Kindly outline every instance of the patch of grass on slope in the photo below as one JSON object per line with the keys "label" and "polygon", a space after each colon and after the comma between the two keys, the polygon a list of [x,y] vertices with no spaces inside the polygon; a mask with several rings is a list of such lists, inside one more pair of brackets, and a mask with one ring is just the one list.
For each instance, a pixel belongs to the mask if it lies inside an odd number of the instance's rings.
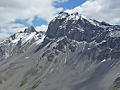
{"label": "patch of grass on slope", "polygon": [[20,87],[24,86],[27,82],[27,79],[26,79],[22,81],[20,85]]}
{"label": "patch of grass on slope", "polygon": [[115,87],[111,90],[118,90],[120,88],[117,87]]}

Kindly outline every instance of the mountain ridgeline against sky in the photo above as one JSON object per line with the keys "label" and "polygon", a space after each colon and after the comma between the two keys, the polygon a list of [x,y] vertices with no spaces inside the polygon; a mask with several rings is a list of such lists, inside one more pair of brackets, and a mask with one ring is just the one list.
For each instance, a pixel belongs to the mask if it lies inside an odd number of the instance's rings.
{"label": "mountain ridgeline against sky", "polygon": [[30,27],[24,30],[14,34],[5,40],[0,43],[0,90],[119,90],[120,86],[120,29],[120,25],[111,25],[105,22],[100,22],[95,20],[89,19],[78,13],[74,13],[70,14],[65,12],[62,12],[57,16],[49,23],[48,28],[46,32],[37,32],[34,27]]}

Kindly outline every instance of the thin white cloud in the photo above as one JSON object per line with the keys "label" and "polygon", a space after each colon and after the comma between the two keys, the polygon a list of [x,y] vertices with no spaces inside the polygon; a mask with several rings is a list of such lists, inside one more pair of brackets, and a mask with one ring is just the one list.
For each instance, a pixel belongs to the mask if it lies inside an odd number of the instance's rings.
{"label": "thin white cloud", "polygon": [[5,33],[3,34],[7,33],[5,34],[14,33],[21,31],[26,28],[24,25],[20,24],[14,24],[10,23],[12,24],[6,24],[7,26],[4,25],[3,28],[0,29],[0,33]]}
{"label": "thin white cloud", "polygon": [[90,18],[102,21],[105,21],[112,24],[119,23],[120,23],[120,0],[89,0],[87,1],[83,4],[71,10],[67,10],[67,12],[79,12],[84,15]]}
{"label": "thin white cloud", "polygon": [[[31,24],[32,21],[35,16],[39,16],[38,17],[43,19],[47,21],[50,21],[51,17],[52,19],[58,11],[62,9],[60,8],[55,8],[53,5],[56,0],[43,0],[45,1],[41,0],[9,0],[11,1],[7,0],[0,0],[0,13],[1,11],[0,18],[0,26],[1,26],[12,21],[15,21],[17,19],[28,19],[30,24]],[[67,0],[57,0],[57,2],[64,2]]]}
{"label": "thin white cloud", "polygon": [[4,33],[0,33],[0,41],[1,41],[9,36],[8,34]]}
{"label": "thin white cloud", "polygon": [[17,32],[22,31],[26,28],[28,28],[21,24],[14,24],[10,23],[12,24],[6,24],[7,26],[4,25],[1,29],[0,27],[0,41],[8,37],[12,34]]}
{"label": "thin white cloud", "polygon": [[43,25],[35,27],[36,30],[39,31],[47,31],[48,26],[46,25]]}

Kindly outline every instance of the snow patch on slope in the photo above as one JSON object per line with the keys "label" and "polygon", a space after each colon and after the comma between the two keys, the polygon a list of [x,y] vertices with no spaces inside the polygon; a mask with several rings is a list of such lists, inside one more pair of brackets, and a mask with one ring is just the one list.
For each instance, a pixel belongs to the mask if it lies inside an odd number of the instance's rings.
{"label": "snow patch on slope", "polygon": [[29,34],[27,33],[16,33],[15,37],[17,37],[13,40],[11,40],[11,43],[16,43],[14,44],[18,43],[18,42],[21,38],[22,42],[22,44],[23,44],[34,37],[36,33],[37,32],[34,32]]}
{"label": "snow patch on slope", "polygon": [[35,42],[36,46],[37,45],[43,42],[45,37],[45,35],[44,35],[41,37],[42,38]]}
{"label": "snow patch on slope", "polygon": [[111,37],[120,37],[120,31],[111,31],[109,35]]}

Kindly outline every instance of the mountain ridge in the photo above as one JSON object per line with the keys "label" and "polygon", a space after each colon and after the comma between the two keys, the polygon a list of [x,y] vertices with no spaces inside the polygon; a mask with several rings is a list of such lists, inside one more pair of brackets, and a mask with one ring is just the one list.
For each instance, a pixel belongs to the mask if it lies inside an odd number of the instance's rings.
{"label": "mountain ridge", "polygon": [[32,26],[28,28],[27,28],[23,31],[18,32],[12,35],[5,40],[0,43],[0,51],[1,49],[0,55],[4,54],[3,55],[3,57],[7,58],[5,57],[9,56],[7,57],[14,55],[18,53],[21,54],[19,53],[24,53],[27,49],[28,48],[34,43],[37,41],[40,41],[39,38],[40,40],[41,38],[41,42],[38,43],[41,43],[42,42],[44,38],[44,34],[45,32],[40,31],[42,32],[37,32],[33,26]]}
{"label": "mountain ridge", "polygon": [[[10,37],[11,39],[7,41],[0,44],[0,55],[2,55],[2,49],[5,53],[4,47],[4,44],[8,44],[8,48],[11,41],[18,49],[14,48],[17,53],[10,57],[4,57],[0,64],[0,83],[1,81],[0,88],[2,90],[115,90],[119,90],[119,76],[120,70],[119,72],[120,64],[119,58],[120,52],[120,25],[111,25],[105,22],[101,22],[87,18],[78,13],[74,13],[70,14],[65,12],[62,12],[52,20],[49,24],[46,33],[42,32],[36,32],[33,26],[29,28],[22,32],[19,32],[19,35],[14,35]],[[12,50],[9,48],[8,52]],[[17,52],[21,51],[22,53]]]}

